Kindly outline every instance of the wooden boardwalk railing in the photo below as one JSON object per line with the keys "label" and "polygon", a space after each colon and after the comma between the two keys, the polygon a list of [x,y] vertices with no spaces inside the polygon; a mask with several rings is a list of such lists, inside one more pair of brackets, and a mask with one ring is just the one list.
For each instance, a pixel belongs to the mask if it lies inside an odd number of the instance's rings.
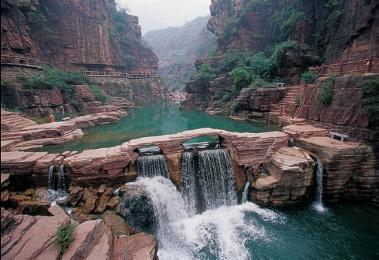
{"label": "wooden boardwalk railing", "polygon": [[4,66],[12,66],[25,67],[37,69],[42,69],[43,64],[40,60],[32,58],[30,58],[22,56],[2,55],[1,56],[1,65]]}
{"label": "wooden boardwalk railing", "polygon": [[377,57],[372,57],[369,59],[367,59],[342,63],[332,64],[323,65],[319,67],[314,67],[310,68],[310,71],[312,71],[316,73],[321,76],[325,76],[334,74],[337,75],[342,75],[352,73],[379,73],[379,58]]}
{"label": "wooden boardwalk railing", "polygon": [[128,73],[124,72],[104,71],[85,71],[83,72],[82,72],[84,76],[93,77],[121,77],[131,79],[138,79],[155,78],[157,77],[157,73],[155,72],[142,72]]}

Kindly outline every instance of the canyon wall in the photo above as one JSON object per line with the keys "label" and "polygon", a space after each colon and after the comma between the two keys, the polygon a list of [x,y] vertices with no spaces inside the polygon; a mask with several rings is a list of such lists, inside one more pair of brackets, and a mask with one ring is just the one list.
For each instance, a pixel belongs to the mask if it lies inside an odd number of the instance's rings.
{"label": "canyon wall", "polygon": [[[266,1],[214,0],[210,6],[211,16],[208,22],[208,29],[217,36],[217,55],[208,59],[203,59],[196,62],[199,75],[211,76],[204,80],[200,77],[196,77],[187,83],[188,100],[182,105],[186,109],[197,109],[225,114],[233,113],[231,107],[236,100],[242,88],[256,88],[260,86],[249,81],[243,86],[236,88],[230,72],[237,67],[250,66],[259,77],[272,83],[280,81],[290,84],[298,84],[300,80],[300,74],[312,66],[351,62],[349,66],[355,67],[354,62],[371,59],[377,59],[379,55],[378,47],[379,39],[378,13],[379,3],[375,1],[347,1],[343,0],[335,1],[298,1],[292,0],[284,1],[274,0]],[[244,56],[252,56],[258,53],[263,53],[269,58],[264,61],[255,57],[253,66],[249,60],[241,65]],[[273,75],[267,77],[266,73],[260,73],[257,64],[262,67],[266,66]],[[231,58],[235,52],[243,52],[238,62],[231,63]],[[201,68],[201,64],[207,64],[212,68],[205,71]]]}
{"label": "canyon wall", "polygon": [[117,8],[114,0],[87,0],[83,1],[67,0],[38,1],[34,0],[25,1],[11,0],[1,0],[1,51],[2,55],[17,55],[41,59],[45,63],[49,63],[62,69],[75,71],[90,70],[108,70],[149,71],[157,69],[158,59],[154,53],[141,43],[141,29],[138,23],[138,17],[130,15]]}

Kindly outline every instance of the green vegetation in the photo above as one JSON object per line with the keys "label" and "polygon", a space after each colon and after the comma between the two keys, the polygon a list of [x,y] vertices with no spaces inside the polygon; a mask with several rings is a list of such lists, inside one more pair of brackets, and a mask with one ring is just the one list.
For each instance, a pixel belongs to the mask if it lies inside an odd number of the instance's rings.
{"label": "green vegetation", "polygon": [[293,48],[297,46],[295,42],[283,42],[275,46],[271,57],[266,56],[268,54],[260,53],[253,55],[247,55],[245,54],[243,58],[236,61],[232,64],[238,64],[230,73],[231,78],[232,77],[234,85],[233,84],[234,93],[238,93],[242,88],[249,86],[254,88],[261,87],[273,87],[273,82],[276,78],[277,70],[280,66],[283,58],[287,50]]}
{"label": "green vegetation", "polygon": [[[84,84],[88,84],[87,80],[83,75],[79,73],[63,71],[49,66],[44,66],[42,71],[30,77],[23,80],[23,87],[26,89],[37,90],[42,89],[52,89],[57,88],[63,93],[64,93],[74,101],[74,85]],[[97,85],[89,85],[91,91],[94,95],[96,100],[103,103],[107,103],[107,97],[101,87]]]}
{"label": "green vegetation", "polygon": [[100,86],[96,85],[89,85],[89,87],[94,95],[96,100],[102,102],[104,104],[105,104],[109,101],[108,100],[107,96],[104,91]]}
{"label": "green vegetation", "polygon": [[326,4],[327,5],[325,5],[329,12],[329,15],[326,21],[327,27],[330,28],[336,28],[337,24],[338,25],[340,18],[342,14],[342,10],[340,6],[340,1],[338,0],[328,0]]}
{"label": "green vegetation", "polygon": [[225,41],[229,40],[233,34],[237,31],[237,17],[235,16],[231,16],[233,17],[229,18],[225,24],[222,35],[222,39]]}
{"label": "green vegetation", "polygon": [[30,8],[32,3],[31,4],[31,0],[19,0],[18,2],[18,6],[22,8]]}
{"label": "green vegetation", "polygon": [[82,84],[86,83],[86,79],[79,73],[70,72],[62,71],[58,69],[48,66],[44,66],[42,71],[35,75],[28,78],[24,79],[23,87],[26,89],[50,89],[57,88],[64,92],[72,92],[72,84]]}
{"label": "green vegetation", "polygon": [[3,89],[11,87],[9,82],[1,79],[1,89]]}
{"label": "green vegetation", "polygon": [[61,257],[69,247],[74,240],[75,239],[74,234],[75,229],[77,225],[74,221],[70,220],[61,224],[58,228],[55,235],[52,238],[51,244],[52,243],[59,251]]}
{"label": "green vegetation", "polygon": [[283,58],[288,50],[297,47],[296,42],[289,41],[287,42],[283,42],[274,46],[271,52],[264,53],[262,52],[255,54],[248,52],[236,51],[227,53],[222,61],[217,65],[219,68],[213,66],[208,64],[203,64],[198,71],[196,77],[199,80],[208,83],[222,73],[229,73],[230,76],[233,82],[233,87],[221,94],[222,100],[224,102],[228,101],[236,96],[242,88],[250,87],[251,88],[262,88],[273,87],[276,80],[278,68],[280,68]]}
{"label": "green vegetation", "polygon": [[365,79],[362,83],[363,101],[363,105],[364,109],[369,116],[370,120],[370,122],[374,125],[378,126],[379,124],[379,76],[377,75],[373,75],[375,76],[370,76]]}
{"label": "green vegetation", "polygon": [[209,64],[202,64],[198,72],[197,77],[198,79],[204,82],[208,82],[216,78],[219,72],[219,70],[211,67]]}
{"label": "green vegetation", "polygon": [[240,108],[240,103],[237,101],[236,101],[231,105],[231,109],[234,113],[235,112],[239,111],[241,107]]}
{"label": "green vegetation", "polygon": [[335,77],[334,75],[330,77],[322,84],[319,98],[319,102],[323,105],[329,106],[331,102],[332,102],[334,93],[333,88],[334,84],[336,80],[336,75]]}
{"label": "green vegetation", "polygon": [[318,74],[314,72],[310,71],[307,71],[301,74],[301,81],[306,84],[313,84],[316,80],[318,78]]}
{"label": "green vegetation", "polygon": [[296,96],[295,101],[296,108],[297,106],[298,108],[301,104],[301,100],[299,96]]}
{"label": "green vegetation", "polygon": [[272,15],[272,20],[275,25],[277,29],[277,34],[279,41],[283,41],[287,40],[290,34],[294,29],[298,21],[305,18],[305,13],[297,10],[294,6],[288,6],[288,7],[280,9],[274,12],[273,17]]}

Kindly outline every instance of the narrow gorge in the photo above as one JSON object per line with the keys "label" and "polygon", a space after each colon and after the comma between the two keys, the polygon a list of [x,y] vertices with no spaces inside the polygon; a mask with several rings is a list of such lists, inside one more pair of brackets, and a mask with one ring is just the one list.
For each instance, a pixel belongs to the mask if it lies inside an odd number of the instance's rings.
{"label": "narrow gorge", "polygon": [[5,259],[126,259],[138,260],[223,259],[376,259],[379,254],[379,102],[379,52],[378,1],[334,0],[309,1],[249,0],[223,0],[201,1],[163,1],[156,5],[147,0],[1,0],[1,257]]}

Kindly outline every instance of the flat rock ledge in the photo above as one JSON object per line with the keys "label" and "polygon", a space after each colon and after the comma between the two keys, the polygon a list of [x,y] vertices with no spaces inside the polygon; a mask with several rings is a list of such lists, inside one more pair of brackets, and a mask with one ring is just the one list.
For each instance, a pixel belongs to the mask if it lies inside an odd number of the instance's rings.
{"label": "flat rock ledge", "polygon": [[1,208],[1,258],[6,259],[103,259],[148,260],[157,260],[157,242],[153,236],[143,233],[132,234],[122,233],[113,233],[110,225],[115,224],[122,225],[123,221],[121,217],[114,215],[106,220],[99,219],[84,222],[76,226],[74,233],[74,240],[64,254],[59,258],[59,251],[51,244],[52,238],[61,224],[70,220],[68,216],[62,208],[55,206],[49,209],[52,216],[39,216],[15,215],[5,209]]}
{"label": "flat rock ledge", "polygon": [[[83,129],[99,125],[107,124],[117,122],[128,114],[122,109],[117,109],[117,110],[107,111],[99,113],[76,117],[64,122],[57,122],[42,124],[31,123],[32,121],[21,116],[22,115],[1,110],[2,116],[1,151],[26,151],[50,145],[54,145],[76,140],[83,137]],[[12,122],[13,119],[20,127],[16,127]],[[3,114],[6,115],[3,121]]]}
{"label": "flat rock ledge", "polygon": [[277,206],[293,205],[302,201],[303,201],[313,182],[313,174],[315,163],[307,151],[288,147],[282,147],[273,156],[267,165],[265,174],[263,176],[259,176],[252,185],[251,200],[256,202],[261,205],[279,207]]}

